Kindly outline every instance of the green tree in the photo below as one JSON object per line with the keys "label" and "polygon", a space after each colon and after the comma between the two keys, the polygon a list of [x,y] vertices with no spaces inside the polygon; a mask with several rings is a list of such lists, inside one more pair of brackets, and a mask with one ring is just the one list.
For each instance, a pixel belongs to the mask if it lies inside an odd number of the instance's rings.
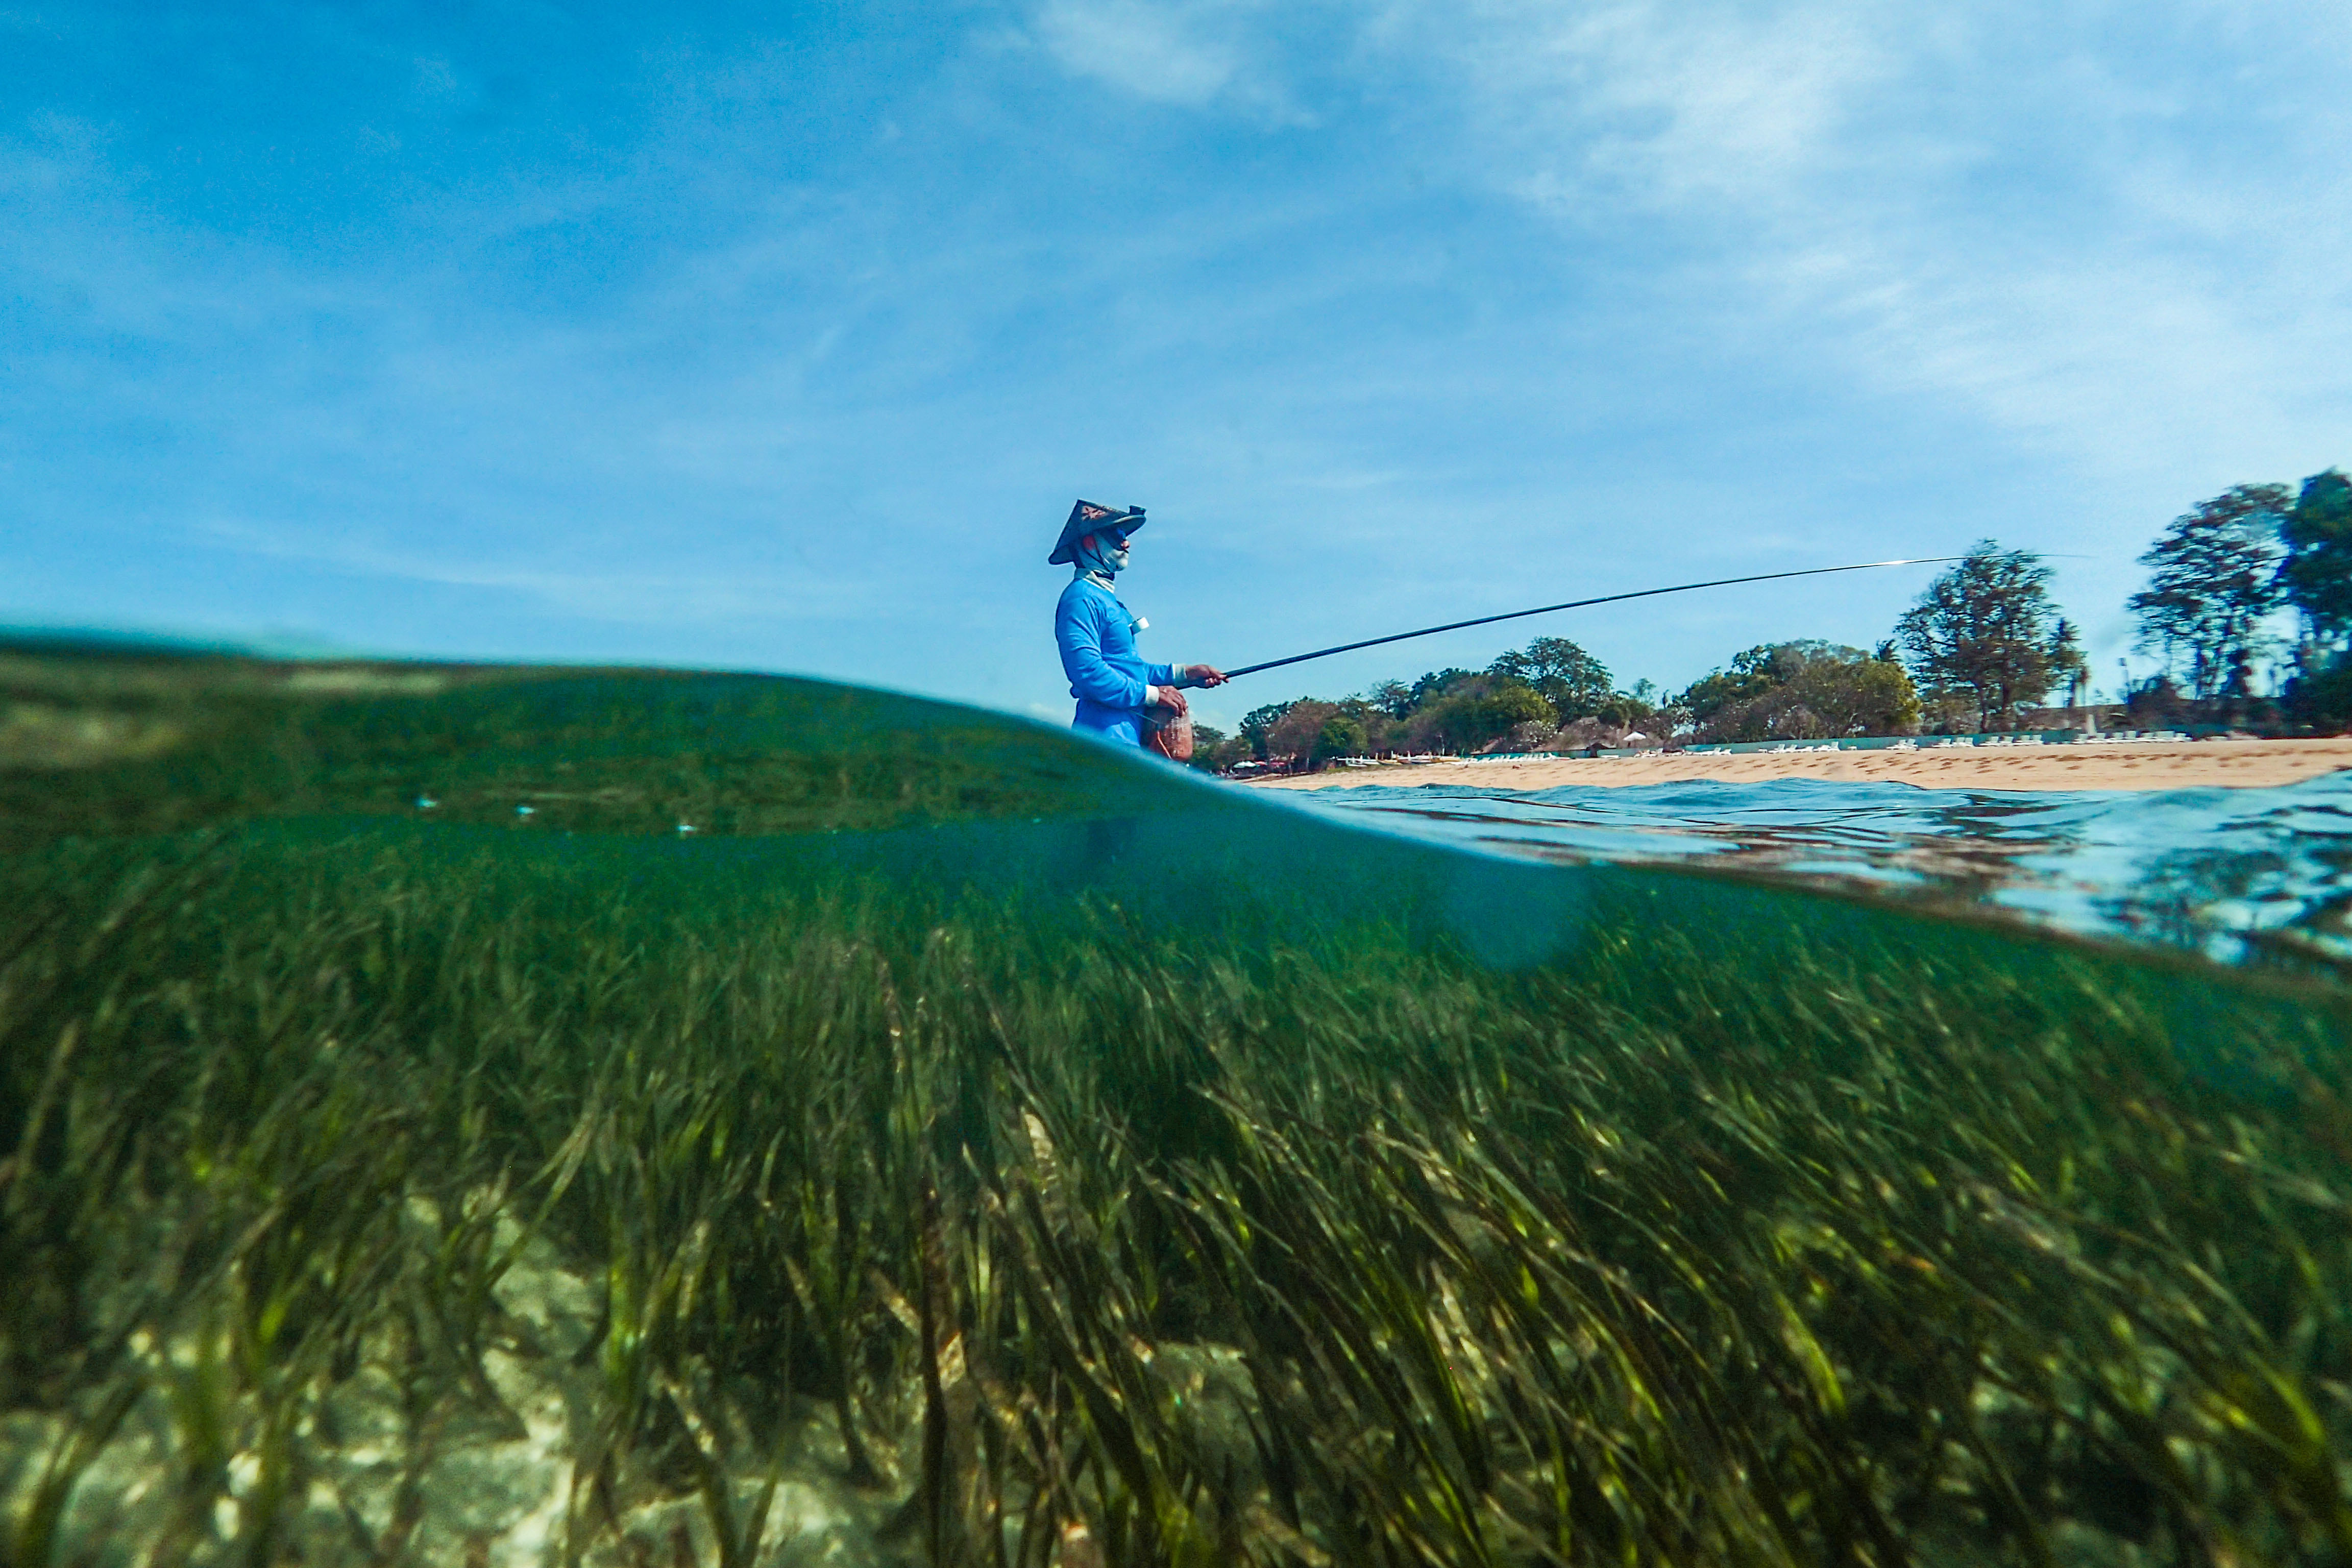
{"label": "green tree", "polygon": [[1408,718],[1415,704],[1415,689],[1400,680],[1391,679],[1380,683],[1365,693],[1361,700],[1393,721]]}
{"label": "green tree", "polygon": [[1295,704],[1291,701],[1265,705],[1252,710],[1244,717],[1239,727],[1240,737],[1248,744],[1254,756],[1261,762],[1270,757],[1268,740],[1270,733]]}
{"label": "green tree", "polygon": [[1266,731],[1265,755],[1270,758],[1283,758],[1297,762],[1311,762],[1326,721],[1341,713],[1337,703],[1307,698],[1286,705],[1279,719]]}
{"label": "green tree", "polygon": [[2255,661],[2273,646],[2262,624],[2280,602],[2283,581],[2278,537],[2290,508],[2285,485],[2238,485],[2178,518],[2139,561],[2150,569],[2149,587],[2126,601],[2140,622],[2135,646],[2161,653],[2170,671],[2185,655],[2189,690],[2199,700],[2250,697]]}
{"label": "green tree", "polygon": [[2338,659],[2333,668],[2303,673],[2290,687],[2286,695],[2289,710],[2298,721],[2338,731],[2352,724],[2352,661]]}
{"label": "green tree", "polygon": [[1426,673],[1412,683],[1410,689],[1411,701],[1408,713],[1430,707],[1437,700],[1465,686],[1484,679],[1480,672],[1454,668]]}
{"label": "green tree", "polygon": [[2281,592],[2304,618],[2306,640],[2337,648],[2352,637],[2352,479],[2340,470],[2332,468],[2304,480],[2297,499],[2280,521],[2279,532],[2286,552],[2278,573]]}
{"label": "green tree", "polygon": [[1709,740],[1834,739],[1858,735],[1901,733],[1915,729],[1922,713],[1914,683],[1885,646],[1874,656],[1856,648],[1810,639],[1749,648],[1734,658],[1731,668],[1701,679],[1682,698],[1702,737]]}
{"label": "green tree", "polygon": [[2013,728],[2021,708],[2038,702],[2059,679],[2079,666],[2080,653],[2047,591],[2051,570],[2029,551],[2003,551],[1988,539],[1937,579],[1898,622],[1895,635],[1917,687],[1933,695],[1963,694],[1973,703],[1979,726],[1987,731]]}
{"label": "green tree", "polygon": [[1310,755],[1310,764],[1318,767],[1334,757],[1363,755],[1367,750],[1368,738],[1365,727],[1359,719],[1341,710],[1325,719],[1317,735]]}
{"label": "green tree", "polygon": [[1647,729],[1661,729],[1660,717],[1662,695],[1653,682],[1643,679],[1636,681],[1632,689],[1612,692],[1591,715],[1602,729],[1627,731]]}
{"label": "green tree", "polygon": [[1221,773],[1255,754],[1247,738],[1238,735],[1228,736],[1215,727],[1195,722],[1194,727],[1194,749],[1189,765],[1205,772]]}
{"label": "green tree", "polygon": [[1392,716],[1389,708],[1365,696],[1354,696],[1340,700],[1336,706],[1340,713],[1359,726],[1362,732],[1362,739],[1354,754],[1376,753],[1389,749],[1400,721]]}
{"label": "green tree", "polygon": [[1414,744],[1468,753],[1499,738],[1524,722],[1555,723],[1556,720],[1550,704],[1523,681],[1484,678],[1457,687],[1440,700],[1416,711],[1406,729]]}
{"label": "green tree", "polygon": [[[1922,710],[1914,683],[1900,663],[1866,657],[1811,661],[1788,689],[1794,702],[1784,723],[1791,732],[1822,739],[1906,733],[1916,730]],[[1859,650],[1841,649],[1841,654],[1859,654]]]}
{"label": "green tree", "polygon": [[1676,700],[1688,710],[1700,733],[1706,738],[1738,738],[1715,735],[1716,720],[1727,710],[1745,708],[1787,679],[1779,668],[1785,649],[1801,648],[1802,644],[1769,644],[1751,647],[1735,656],[1727,668],[1717,670],[1693,683]]}
{"label": "green tree", "polygon": [[1599,714],[1617,697],[1609,669],[1596,658],[1568,638],[1538,637],[1524,649],[1504,654],[1490,667],[1489,675],[1521,683],[1536,691],[1549,704],[1559,723]]}

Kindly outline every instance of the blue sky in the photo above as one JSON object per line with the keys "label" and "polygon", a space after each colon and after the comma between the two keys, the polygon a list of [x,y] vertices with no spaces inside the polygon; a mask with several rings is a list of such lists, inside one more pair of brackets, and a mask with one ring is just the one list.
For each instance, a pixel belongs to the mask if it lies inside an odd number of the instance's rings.
{"label": "blue sky", "polygon": [[[1080,0],[906,6],[4,4],[0,26],[0,619],[293,639],[410,654],[709,664],[822,674],[1059,717],[1067,711],[1047,624],[1064,574],[1043,559],[1073,495],[1151,509],[1125,590],[1158,657],[1238,664],[1403,626],[1666,582],[1960,549],[1980,536],[2062,554],[2058,589],[2111,685],[2138,553],[2169,518],[2224,487],[2352,463],[2352,10],[2328,4],[1419,3]],[[1621,676],[1678,686],[1763,639],[1878,640],[1926,576],[1918,569],[1723,591],[1458,634],[1250,679],[1201,704],[1226,723],[1256,703],[1486,659],[1538,632],[1574,636]]]}

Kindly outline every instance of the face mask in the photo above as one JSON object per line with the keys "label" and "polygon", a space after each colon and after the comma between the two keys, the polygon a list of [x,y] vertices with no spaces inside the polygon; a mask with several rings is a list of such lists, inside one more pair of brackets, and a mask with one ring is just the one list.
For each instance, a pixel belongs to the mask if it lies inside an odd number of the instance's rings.
{"label": "face mask", "polygon": [[1128,565],[1129,558],[1129,544],[1124,537],[1114,535],[1093,535],[1095,542],[1092,547],[1081,547],[1078,563],[1083,572],[1097,572],[1113,576]]}

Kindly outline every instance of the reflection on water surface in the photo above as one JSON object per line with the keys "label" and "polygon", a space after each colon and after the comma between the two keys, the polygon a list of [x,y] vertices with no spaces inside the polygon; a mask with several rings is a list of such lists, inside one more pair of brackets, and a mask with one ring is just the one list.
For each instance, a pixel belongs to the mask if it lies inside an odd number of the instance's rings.
{"label": "reflection on water surface", "polygon": [[1317,791],[1301,798],[1331,816],[1462,845],[1552,860],[1690,864],[2008,910],[2069,931],[2189,947],[2226,962],[2271,957],[2336,966],[2352,961],[2352,771],[2271,790],[2204,789],[2161,793],[1930,791],[1897,784],[1789,780],[1735,784],[1702,782],[1616,789],[1578,785],[1535,792],[1485,791],[1453,785]]}

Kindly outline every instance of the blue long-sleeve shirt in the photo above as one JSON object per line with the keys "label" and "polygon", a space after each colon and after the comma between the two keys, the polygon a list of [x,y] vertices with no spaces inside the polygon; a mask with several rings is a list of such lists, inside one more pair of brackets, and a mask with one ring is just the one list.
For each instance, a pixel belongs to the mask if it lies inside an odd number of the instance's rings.
{"label": "blue long-sleeve shirt", "polygon": [[1055,611],[1055,638],[1076,705],[1072,725],[1137,745],[1141,743],[1140,710],[1147,705],[1149,687],[1177,684],[1171,665],[1146,663],[1134,649],[1135,621],[1112,591],[1085,576],[1076,577],[1062,594]]}

